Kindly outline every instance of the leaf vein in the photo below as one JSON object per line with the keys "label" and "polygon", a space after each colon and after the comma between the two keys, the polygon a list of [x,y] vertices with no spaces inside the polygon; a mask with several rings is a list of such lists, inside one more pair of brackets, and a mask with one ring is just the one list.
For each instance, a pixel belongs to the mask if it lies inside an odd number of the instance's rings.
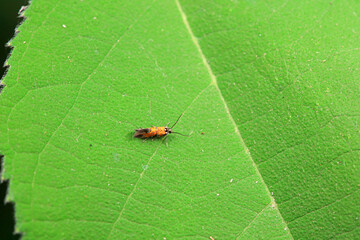
{"label": "leaf vein", "polygon": [[[110,239],[108,238],[112,235],[111,234],[115,229],[116,224],[120,221],[127,205],[135,191],[136,191],[138,185],[140,181],[143,177],[145,173],[146,169],[143,169],[131,192],[128,196],[117,218],[112,225],[111,229],[106,239]],[[160,143],[152,155],[149,159],[146,165],[150,165],[151,162],[153,158],[157,152],[161,145],[164,140],[163,138]]]}
{"label": "leaf vein", "polygon": [[[98,68],[102,65],[105,60],[116,47],[119,43],[120,41],[138,21],[148,10],[152,5],[152,4],[136,19],[135,19],[133,23],[129,25],[127,29],[118,39],[112,46],[103,58],[95,68],[81,84],[76,97],[72,105],[68,110],[60,123],[53,133],[52,133],[47,142],[44,146],[39,153],[35,167],[33,175],[31,187],[31,189],[32,193],[35,185],[35,183],[36,176],[38,169],[38,168],[40,161],[40,157],[43,152],[62,125],[63,125],[64,121],[67,117],[73,108],[75,106],[80,95],[86,82],[91,78]],[[33,207],[33,195],[31,198],[30,208],[32,211]],[[33,213],[32,215],[32,221],[33,219]]]}

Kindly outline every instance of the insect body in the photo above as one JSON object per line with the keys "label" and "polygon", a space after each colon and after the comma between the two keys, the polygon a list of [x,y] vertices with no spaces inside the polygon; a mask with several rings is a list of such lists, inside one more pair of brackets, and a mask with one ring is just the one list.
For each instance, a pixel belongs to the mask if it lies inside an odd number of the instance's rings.
{"label": "insect body", "polygon": [[173,126],[169,128],[168,126],[163,127],[159,127],[143,128],[135,129],[135,132],[134,137],[137,138],[145,139],[151,138],[162,137],[167,136],[172,133],[178,134],[183,136],[187,136],[180,133],[174,132],[172,129],[177,123],[179,121],[183,114],[181,114]]}
{"label": "insect body", "polygon": [[141,138],[143,139],[155,137],[161,137],[167,135],[172,132],[171,128],[165,127],[152,127],[150,128],[142,128],[134,130],[136,131],[134,135],[135,138]]}

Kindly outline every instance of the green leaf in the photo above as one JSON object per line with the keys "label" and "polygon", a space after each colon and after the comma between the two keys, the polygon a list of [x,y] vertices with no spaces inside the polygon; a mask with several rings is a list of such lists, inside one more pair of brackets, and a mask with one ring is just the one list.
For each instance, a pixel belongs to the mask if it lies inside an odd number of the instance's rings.
{"label": "green leaf", "polygon": [[[2,135],[0,148],[5,157],[4,176],[11,179],[9,199],[16,202],[17,229],[24,233],[24,239],[161,239],[186,238],[190,239],[229,238],[292,238],[274,202],[236,128],[200,48],[194,40],[179,3],[169,1],[165,3],[132,1],[102,3],[95,1],[49,1],[42,3],[34,1],[26,12],[26,22],[19,28],[20,32],[11,44],[15,48],[9,61],[10,69],[4,81],[7,85],[1,95],[1,129]],[[163,138],[144,142],[132,137],[135,127],[163,126],[168,122],[174,122],[181,113],[185,113],[175,128],[179,132],[190,136],[171,135],[167,146]]]}
{"label": "green leaf", "polygon": [[[359,149],[360,136],[357,121],[359,114],[358,60],[359,50],[359,20],[357,16],[358,3],[295,3],[276,1],[270,3],[250,1],[243,2],[173,1],[154,2],[132,1],[117,2],[69,1],[33,1],[26,13],[27,20],[19,28],[20,32],[10,44],[15,47],[9,61],[10,69],[4,81],[6,85],[0,96],[0,152],[5,155],[4,178],[10,178],[9,200],[16,202],[17,229],[24,233],[24,239],[172,239],[176,238],[199,239],[236,239],[347,238],[355,238],[359,232]],[[184,113],[174,130],[191,136],[170,135],[168,148],[164,138],[145,142],[132,138],[134,128],[166,125],[175,122],[180,113]]]}

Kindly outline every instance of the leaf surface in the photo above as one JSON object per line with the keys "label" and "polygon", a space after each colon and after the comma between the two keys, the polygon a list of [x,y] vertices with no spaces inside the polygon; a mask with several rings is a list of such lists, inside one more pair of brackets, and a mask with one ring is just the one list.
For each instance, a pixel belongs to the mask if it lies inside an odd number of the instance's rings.
{"label": "leaf surface", "polygon": [[[8,62],[10,69],[4,81],[6,85],[0,97],[1,129],[0,150],[5,156],[4,177],[11,179],[9,199],[16,202],[17,229],[24,233],[24,239],[178,239],[228,239],[271,238],[288,239],[292,237],[252,158],[228,109],[208,61],[194,35],[181,4],[173,1],[158,2],[128,1],[70,1],[33,1],[26,13],[27,20],[19,28],[20,32],[10,44],[15,47]],[[191,136],[170,135],[168,148],[164,138],[145,142],[132,138],[133,129],[140,127],[163,126],[168,122],[173,123],[181,113],[185,113],[174,130]]]}

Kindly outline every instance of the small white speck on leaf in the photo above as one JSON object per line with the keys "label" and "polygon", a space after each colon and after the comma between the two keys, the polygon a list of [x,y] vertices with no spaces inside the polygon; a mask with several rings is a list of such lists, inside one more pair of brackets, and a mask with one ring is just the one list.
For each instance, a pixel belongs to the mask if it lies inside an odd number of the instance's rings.
{"label": "small white speck on leaf", "polygon": [[230,179],[230,183],[234,182],[233,181],[233,179]]}
{"label": "small white speck on leaf", "polygon": [[61,26],[64,28],[68,27],[64,24]]}

